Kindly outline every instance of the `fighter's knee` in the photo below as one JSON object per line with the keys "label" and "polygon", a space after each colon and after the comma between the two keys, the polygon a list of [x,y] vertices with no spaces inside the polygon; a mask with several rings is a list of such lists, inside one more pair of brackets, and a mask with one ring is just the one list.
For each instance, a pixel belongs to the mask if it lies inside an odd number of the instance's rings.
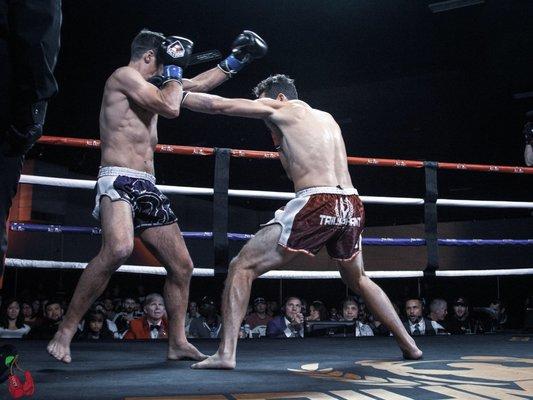
{"label": "fighter's knee", "polygon": [[115,264],[121,264],[125,262],[129,257],[132,253],[134,247],[133,242],[125,241],[117,242],[112,246],[108,246],[104,247],[103,252],[102,250],[104,256],[110,263]]}
{"label": "fighter's knee", "polygon": [[167,271],[168,275],[173,276],[180,280],[184,279],[188,279],[192,276],[194,268],[193,262],[191,258],[185,258],[187,259],[182,259],[173,264],[168,266]]}
{"label": "fighter's knee", "polygon": [[254,269],[254,265],[249,262],[245,257],[238,256],[233,258],[229,265],[228,273],[235,274],[244,275],[248,275],[252,278],[256,278]]}

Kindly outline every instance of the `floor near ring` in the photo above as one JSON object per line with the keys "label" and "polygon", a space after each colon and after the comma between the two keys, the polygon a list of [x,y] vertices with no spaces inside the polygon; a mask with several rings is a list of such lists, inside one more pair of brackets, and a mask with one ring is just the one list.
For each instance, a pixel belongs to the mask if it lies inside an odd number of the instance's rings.
{"label": "floor near ring", "polygon": [[[194,400],[257,399],[343,399],[348,400],[395,399],[533,399],[533,335],[486,335],[478,336],[418,337],[417,342],[425,353],[422,361],[403,361],[393,339],[385,337],[361,338],[312,338],[288,340],[260,339],[239,341],[237,370],[232,371],[190,370],[191,361],[165,361],[166,343],[138,342],[74,343],[72,348],[73,362],[69,365],[58,363],[45,353],[46,343],[41,341],[12,341],[21,355],[22,367],[33,372],[36,388],[35,399],[190,399]],[[216,349],[217,341],[198,340],[193,342],[205,353],[212,354]],[[0,398],[8,398],[7,388],[4,383],[0,388]]]}

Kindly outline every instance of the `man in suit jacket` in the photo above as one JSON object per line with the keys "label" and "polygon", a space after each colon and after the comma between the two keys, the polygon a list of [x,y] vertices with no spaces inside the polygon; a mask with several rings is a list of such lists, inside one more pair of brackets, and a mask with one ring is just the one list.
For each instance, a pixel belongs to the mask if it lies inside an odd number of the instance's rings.
{"label": "man in suit jacket", "polygon": [[296,297],[289,297],[286,301],[283,310],[283,315],[275,317],[268,323],[267,327],[266,336],[277,338],[300,337],[304,337],[304,317],[301,311],[302,308],[302,304],[300,299]]}
{"label": "man in suit jacket", "polygon": [[405,304],[405,309],[407,320],[403,323],[406,329],[412,336],[429,335],[436,335],[439,330],[444,331],[444,328],[436,322],[422,316],[423,308],[421,299],[414,298],[412,299],[408,299]]}
{"label": "man in suit jacket", "polygon": [[144,313],[143,318],[131,320],[129,327],[124,336],[124,339],[168,339],[168,328],[166,316],[166,312],[163,297],[155,292],[146,296],[144,304]]}

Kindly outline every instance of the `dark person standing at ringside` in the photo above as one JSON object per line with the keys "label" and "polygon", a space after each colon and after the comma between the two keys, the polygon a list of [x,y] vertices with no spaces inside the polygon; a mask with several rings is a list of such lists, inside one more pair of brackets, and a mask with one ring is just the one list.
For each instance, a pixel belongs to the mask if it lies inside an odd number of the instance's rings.
{"label": "dark person standing at ringside", "polygon": [[0,184],[0,289],[2,285],[2,280],[8,243],[7,238],[6,225],[13,198],[16,194],[24,160],[26,154],[41,136],[46,114],[48,100],[58,91],[58,86],[53,74],[60,46],[61,9],[61,0],[0,0]]}
{"label": "dark person standing at ringside", "polygon": [[363,205],[352,183],[348,168],[345,144],[339,127],[330,114],[313,108],[299,99],[293,80],[284,75],[276,75],[263,80],[254,90],[257,100],[223,98],[218,96],[190,93],[184,98],[183,107],[197,112],[262,119],[269,128],[283,167],[294,184],[296,195],[284,208],[276,211],[274,219],[267,223],[242,249],[230,264],[223,296],[223,330],[222,339],[217,353],[202,362],[195,364],[193,368],[234,368],[236,364],[236,350],[239,328],[247,307],[253,280],[270,270],[286,266],[300,254],[304,258],[304,263],[311,268],[317,267],[310,255],[315,255],[324,249],[329,257],[329,261],[339,269],[343,281],[356,293],[363,297],[370,310],[393,333],[406,359],[418,359],[423,355],[406,331],[387,296],[365,273],[363,266],[361,235],[364,225],[364,214]]}
{"label": "dark person standing at ringside", "polygon": [[219,85],[254,58],[249,54],[264,55],[267,46],[254,32],[246,31],[235,40],[232,54],[215,67],[189,80],[182,80],[182,71],[188,64],[194,44],[188,39],[176,36],[165,37],[159,33],[143,30],[134,39],[131,46],[131,58],[128,65],[117,69],[106,82],[100,114],[101,162],[96,188],[95,208],[92,215],[100,219],[102,228],[102,246],[98,255],[89,262],[79,281],[64,319],[47,349],[53,357],[67,363],[71,361],[70,344],[80,320],[89,307],[104,291],[113,272],[123,264],[133,251],[134,231],[138,233],[144,244],[150,249],[167,271],[164,288],[164,297],[168,318],[168,359],[175,360],[189,358],[200,360],[206,357],[188,341],[185,334],[185,319],[190,281],[193,269],[193,264],[168,199],[155,185],[154,168],[154,152],[158,140],[157,131],[158,114],[170,119],[178,117],[184,89],[195,91],[207,91]]}

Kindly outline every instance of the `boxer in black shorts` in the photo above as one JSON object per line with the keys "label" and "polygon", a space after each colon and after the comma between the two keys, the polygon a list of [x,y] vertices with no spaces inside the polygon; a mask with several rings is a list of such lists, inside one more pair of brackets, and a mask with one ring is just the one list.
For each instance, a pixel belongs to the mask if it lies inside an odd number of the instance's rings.
{"label": "boxer in black shorts", "polygon": [[103,196],[108,197],[112,202],[117,201],[123,201],[130,205],[133,221],[134,229],[168,225],[177,222],[177,218],[172,210],[168,199],[155,185],[155,177],[147,173],[121,167],[101,167],[99,173],[96,187],[97,191],[93,215],[96,219],[100,219],[100,201]]}
{"label": "boxer in black shorts", "polygon": [[131,46],[131,58],[128,65],[117,69],[106,82],[100,114],[101,168],[97,185],[95,216],[100,218],[102,229],[102,246],[98,255],[89,262],[79,281],[64,319],[46,349],[54,358],[67,363],[71,362],[70,344],[80,320],[93,302],[102,294],[113,272],[127,260],[133,250],[135,230],[143,242],[167,270],[164,289],[164,297],[168,318],[168,360],[189,359],[200,360],[207,357],[186,340],[184,323],[193,264],[168,200],[155,186],[154,169],[154,153],[157,142],[157,115],[172,119],[179,115],[183,91],[207,91],[219,85],[266,51],[266,44],[253,32],[245,31],[235,40],[232,54],[215,67],[190,80],[182,79],[182,69],[187,66],[193,44],[189,39],[173,36],[165,37],[159,33],[143,30],[134,39]]}
{"label": "boxer in black shorts", "polygon": [[294,261],[296,256],[307,257],[310,265],[314,255],[323,249],[327,251],[330,261],[336,264],[345,283],[355,292],[361,295],[372,312],[393,334],[405,358],[417,359],[423,356],[413,339],[407,332],[386,295],[364,272],[360,235],[364,226],[364,213],[362,204],[352,183],[348,168],[346,151],[340,128],[330,114],[313,108],[298,99],[297,92],[292,80],[284,75],[275,75],[266,79],[255,88],[256,100],[222,98],[218,96],[190,93],[185,98],[181,106],[194,111],[259,119],[263,120],[270,130],[282,164],[288,176],[294,183],[296,198],[288,202],[285,208],[276,212],[275,218],[264,226],[242,249],[230,264],[223,296],[223,335],[217,353],[205,360],[193,365],[193,368],[217,368],[230,369],[236,366],[236,350],[239,328],[246,312],[253,280],[267,271],[289,265]]}

